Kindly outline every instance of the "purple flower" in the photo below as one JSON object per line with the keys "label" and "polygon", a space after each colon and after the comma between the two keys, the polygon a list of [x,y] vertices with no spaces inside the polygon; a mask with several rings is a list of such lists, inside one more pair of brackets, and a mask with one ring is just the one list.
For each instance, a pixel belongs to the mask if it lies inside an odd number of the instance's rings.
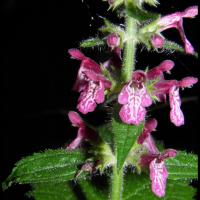
{"label": "purple flower", "polygon": [[164,38],[160,35],[156,34],[154,35],[153,35],[151,39],[151,44],[152,42],[153,47],[158,48],[162,48],[164,44]]}
{"label": "purple flower", "polygon": [[169,94],[169,101],[171,110],[170,111],[170,119],[173,124],[177,126],[180,126],[184,124],[184,116],[180,107],[181,107],[181,101],[179,93],[179,88],[181,88],[183,89],[187,87],[191,87],[196,83],[198,82],[198,79],[193,77],[185,77],[187,78],[183,78],[181,81],[173,80],[164,80],[159,82],[154,85],[155,91],[155,95],[157,95],[157,96]]}
{"label": "purple flower", "polygon": [[175,86],[172,86],[169,91],[169,95],[170,109],[171,107],[170,114],[170,118],[171,122],[175,124],[177,126],[185,125],[184,124],[184,116],[182,111],[180,107],[181,105],[181,101],[179,93],[179,88]]}
{"label": "purple flower", "polygon": [[115,33],[111,33],[111,34],[107,36],[107,44],[112,50],[116,48],[120,45],[120,37]]}
{"label": "purple flower", "polygon": [[146,114],[146,110],[145,107],[151,106],[152,102],[151,97],[150,97],[144,84],[146,77],[145,73],[142,71],[135,71],[132,76],[132,80],[123,87],[118,97],[118,102],[123,105],[119,113],[121,119],[124,123],[131,124],[139,125],[145,118]]}
{"label": "purple flower", "polygon": [[166,184],[167,180],[168,174],[164,161],[164,160],[168,158],[175,157],[177,153],[176,151],[172,149],[168,149],[166,150],[162,153],[160,153],[156,146],[154,141],[150,134],[155,129],[157,125],[157,121],[155,119],[151,119],[145,123],[145,125],[144,129],[142,133],[138,139],[138,143],[143,145],[147,148],[148,152],[148,153],[142,156],[140,160],[140,165],[143,167],[149,167],[150,173],[150,177],[152,190],[155,195],[159,197],[164,197],[165,195]]}
{"label": "purple flower", "polygon": [[69,48],[68,53],[72,56],[70,57],[79,60],[81,60],[81,64],[79,69],[76,81],[73,87],[74,90],[79,92],[83,90],[87,84],[88,80],[84,73],[85,71],[89,71],[91,70],[97,73],[101,73],[101,70],[99,65],[91,59],[87,57],[81,52],[77,49],[70,49]]}
{"label": "purple flower", "polygon": [[151,119],[147,121],[146,120],[145,125],[143,131],[140,135],[137,142],[139,143],[137,144],[141,144],[145,146],[150,154],[158,154],[159,152],[151,135],[151,132],[156,130],[157,124],[157,120],[155,119]]}
{"label": "purple flower", "polygon": [[[193,6],[186,9],[186,10],[182,12],[178,12],[162,17],[157,23],[157,25],[161,28],[157,31],[161,32],[171,28],[175,28],[178,30],[182,40],[184,44],[185,52],[188,54],[194,54],[194,49],[193,47],[186,37],[184,32],[183,23],[183,18],[194,18],[198,13],[198,6]],[[152,39],[152,45],[157,48],[160,48],[163,42],[161,36],[153,36]]]}
{"label": "purple flower", "polygon": [[164,79],[164,75],[163,74],[164,72],[169,73],[170,73],[170,72],[174,66],[174,62],[170,60],[166,60],[162,62],[161,61],[160,65],[155,67],[151,69],[147,72],[147,79],[149,80],[160,79]]}
{"label": "purple flower", "polygon": [[67,146],[67,150],[73,150],[79,147],[83,141],[88,140],[94,139],[92,138],[95,137],[95,133],[90,129],[86,126],[84,122],[77,112],[71,111],[68,114],[68,116],[72,124],[72,126],[77,127],[78,127],[77,137]]}
{"label": "purple flower", "polygon": [[84,56],[79,50],[75,49],[71,49],[70,48],[69,53],[72,57],[76,59],[81,60],[81,64],[76,81],[76,82],[73,88],[77,91],[81,93],[78,102],[77,108],[81,113],[86,114],[89,112],[93,112],[98,104],[103,103],[105,98],[104,93],[105,90],[111,87],[111,83],[103,76],[99,65],[95,62],[89,58]]}

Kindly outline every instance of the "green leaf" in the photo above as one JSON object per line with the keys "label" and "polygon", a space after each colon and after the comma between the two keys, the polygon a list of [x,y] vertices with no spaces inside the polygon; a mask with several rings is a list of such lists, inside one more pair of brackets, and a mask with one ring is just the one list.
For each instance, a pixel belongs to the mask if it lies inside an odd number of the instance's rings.
{"label": "green leaf", "polygon": [[99,46],[101,46],[105,45],[105,42],[99,38],[90,38],[86,40],[85,40],[80,43],[80,47],[85,48],[89,48]]}
{"label": "green leaf", "polygon": [[114,137],[115,151],[117,159],[117,166],[118,170],[120,170],[124,164],[125,161],[130,151],[137,139],[138,135],[142,132],[143,126],[143,124],[142,124],[138,126],[132,125],[128,125],[123,123],[116,119],[113,119],[112,122],[112,130]]}
{"label": "green leaf", "polygon": [[111,123],[107,123],[107,124],[102,125],[97,128],[97,133],[98,131],[99,135],[103,141],[110,145],[114,144],[113,143],[113,135],[111,127]]}
{"label": "green leaf", "polygon": [[155,7],[159,4],[158,0],[144,0],[144,2],[152,6],[156,6]]}
{"label": "green leaf", "polygon": [[[185,53],[185,51],[183,47],[176,43],[172,41],[166,40],[165,41],[163,48],[161,49],[166,50],[167,50],[172,53],[175,51],[182,53]],[[196,52],[195,51],[194,55],[197,59],[198,57],[198,53]]]}
{"label": "green leaf", "polygon": [[145,21],[150,19],[153,20],[157,19],[159,16],[159,14],[149,12],[143,9],[137,5],[136,4],[134,1],[130,0],[126,0],[126,10],[128,15],[139,21]]}
{"label": "green leaf", "polygon": [[47,150],[41,153],[36,153],[31,156],[26,157],[16,163],[16,165],[11,174],[3,184],[3,190],[10,186],[14,183],[25,184],[29,184],[44,182],[62,182],[67,181],[73,179],[77,171],[77,166],[84,162],[85,158],[84,159],[84,154],[79,151],[67,151],[62,149],[60,150]]}
{"label": "green leaf", "polygon": [[119,35],[121,39],[122,42],[125,34],[125,33],[123,29],[119,26],[112,23],[108,20],[106,19],[104,19],[104,23],[105,25],[98,30],[101,31],[103,33],[115,33]]}
{"label": "green leaf", "polygon": [[165,160],[165,164],[167,168],[169,176],[168,179],[177,180],[190,179],[197,178],[198,174],[198,160],[197,155],[192,154],[188,154],[185,152],[178,152],[177,156],[175,158],[167,159]]}
{"label": "green leaf", "polygon": [[190,186],[189,186],[187,181],[182,181],[168,180],[167,182],[166,193],[165,197],[161,198],[156,197],[152,192],[151,189],[151,185],[150,180],[148,176],[144,174],[140,176],[136,175],[133,175],[129,174],[126,178],[124,183],[124,187],[123,200],[135,200],[133,199],[140,200],[160,200],[158,199],[167,200],[192,200],[196,190]]}
{"label": "green leaf", "polygon": [[99,185],[95,182],[94,184],[93,182],[88,180],[89,181],[80,181],[79,183],[81,187],[82,191],[84,194],[87,200],[104,200],[108,199],[106,194],[107,192],[106,190],[101,188],[101,189],[98,187],[96,186]]}
{"label": "green leaf", "polygon": [[[116,9],[123,4],[124,0],[114,0],[112,5],[110,5],[109,10],[111,7],[114,11]],[[107,1],[108,0],[106,0],[106,1]]]}
{"label": "green leaf", "polygon": [[70,183],[62,183],[56,184],[42,183],[44,184],[39,184],[33,185],[33,191],[32,191],[27,194],[28,197],[32,197],[36,200],[77,200],[74,193],[73,193],[72,189],[69,184]]}

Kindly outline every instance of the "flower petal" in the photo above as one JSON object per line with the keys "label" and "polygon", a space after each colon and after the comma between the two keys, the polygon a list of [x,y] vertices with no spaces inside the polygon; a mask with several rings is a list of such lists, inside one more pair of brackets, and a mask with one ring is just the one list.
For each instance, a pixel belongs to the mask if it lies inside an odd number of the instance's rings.
{"label": "flower petal", "polygon": [[153,119],[148,119],[150,120],[146,121],[145,125],[145,129],[146,129],[150,132],[155,131],[155,130],[157,126],[157,120],[155,118],[151,118]]}
{"label": "flower petal", "polygon": [[188,18],[192,18],[198,15],[198,6],[190,6],[192,7],[188,7],[187,9],[184,9],[186,10],[182,12],[182,17]]}
{"label": "flower petal", "polygon": [[150,169],[150,178],[152,182],[152,190],[156,196],[160,197],[164,197],[165,195],[166,184],[167,180],[168,174],[164,161],[158,162],[157,161],[156,157],[153,161],[152,160],[149,167]]}
{"label": "flower petal", "polygon": [[158,154],[159,152],[159,151],[156,146],[154,140],[150,134],[144,141],[143,144],[147,149],[150,154]]}
{"label": "flower petal", "polygon": [[147,72],[147,77],[149,80],[153,80],[158,78],[162,79],[164,71],[165,72],[170,73],[170,71],[174,66],[174,62],[170,60],[166,60],[162,62],[161,61],[160,65],[153,68]]}
{"label": "flower petal", "polygon": [[177,151],[173,149],[167,149],[162,153],[162,157],[163,159],[176,157],[177,153]]}
{"label": "flower petal", "polygon": [[144,120],[146,113],[146,109],[141,106],[136,105],[137,103],[133,106],[130,104],[123,105],[119,113],[121,119],[124,123],[138,125]]}
{"label": "flower petal", "polygon": [[69,49],[68,52],[71,56],[73,58],[79,60],[84,60],[86,57],[80,50],[76,49]]}
{"label": "flower petal", "polygon": [[72,124],[77,127],[84,127],[85,125],[82,119],[78,113],[73,111],[70,111],[68,114],[68,116]]}
{"label": "flower petal", "polygon": [[191,87],[198,82],[198,78],[192,77],[187,77],[183,78],[180,82],[179,80],[179,85],[178,83],[179,87],[183,88],[187,88],[185,87],[190,88]]}
{"label": "flower petal", "polygon": [[169,91],[169,100],[171,109],[170,113],[170,117],[172,124],[173,122],[176,126],[180,126],[184,124],[184,116],[182,112],[180,107],[181,105],[181,100],[179,94],[179,88],[175,86],[173,86]]}
{"label": "flower petal", "polygon": [[77,135],[77,137],[67,146],[67,150],[73,150],[79,147],[83,141],[87,138],[87,134],[86,133],[85,128],[79,128]]}
{"label": "flower petal", "polygon": [[81,93],[79,97],[78,102],[77,108],[81,113],[86,114],[89,112],[93,112],[94,111],[96,107],[95,96],[94,96],[96,88],[97,88],[97,83],[96,85],[93,81],[89,81],[87,88],[83,91]]}
{"label": "flower petal", "polygon": [[128,85],[125,85],[122,89],[119,95],[118,96],[118,103],[123,105],[129,102],[128,101],[129,94],[131,91]]}
{"label": "flower petal", "polygon": [[94,96],[96,103],[98,103],[99,104],[104,102],[105,98],[104,92],[105,88],[103,82],[99,81],[99,83],[95,90]]}

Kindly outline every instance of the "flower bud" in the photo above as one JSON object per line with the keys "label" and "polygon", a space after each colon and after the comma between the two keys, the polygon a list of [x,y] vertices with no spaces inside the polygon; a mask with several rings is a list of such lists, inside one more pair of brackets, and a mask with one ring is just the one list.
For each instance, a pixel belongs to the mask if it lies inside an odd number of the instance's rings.
{"label": "flower bud", "polygon": [[120,42],[120,38],[117,34],[113,33],[112,32],[109,36],[108,34],[107,40],[107,44],[110,48],[111,46],[111,49],[113,49],[119,46]]}
{"label": "flower bud", "polygon": [[151,39],[152,46],[156,48],[162,48],[164,44],[164,38],[161,36],[156,34],[154,35],[153,36]]}

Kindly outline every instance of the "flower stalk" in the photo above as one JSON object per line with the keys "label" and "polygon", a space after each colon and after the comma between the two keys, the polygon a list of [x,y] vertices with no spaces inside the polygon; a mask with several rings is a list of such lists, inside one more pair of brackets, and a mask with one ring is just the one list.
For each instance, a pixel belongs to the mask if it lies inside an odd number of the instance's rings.
{"label": "flower stalk", "polygon": [[125,82],[129,81],[131,79],[132,73],[135,69],[135,58],[137,39],[137,24],[135,19],[131,17],[127,16],[126,16],[125,20],[126,32],[124,54],[123,62],[122,75],[122,80]]}
{"label": "flower stalk", "polygon": [[111,193],[111,200],[120,200],[122,199],[123,185],[123,169],[119,170],[118,171],[117,166],[116,164],[113,168],[112,182]]}

